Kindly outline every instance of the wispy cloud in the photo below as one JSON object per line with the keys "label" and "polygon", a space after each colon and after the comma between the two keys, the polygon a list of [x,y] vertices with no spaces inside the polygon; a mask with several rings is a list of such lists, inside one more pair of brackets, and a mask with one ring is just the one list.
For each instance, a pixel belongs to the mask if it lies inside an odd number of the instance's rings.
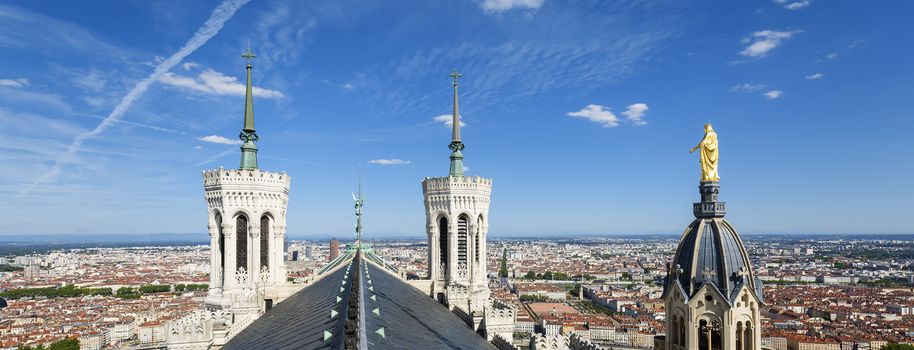
{"label": "wispy cloud", "polygon": [[591,104],[576,112],[569,112],[565,115],[572,117],[575,117],[587,119],[593,122],[599,123],[608,128],[619,126],[619,120],[617,116],[610,111],[610,109],[604,106],[595,104]]}
{"label": "wispy cloud", "polygon": [[371,164],[386,165],[403,165],[412,163],[408,160],[398,159],[394,158],[396,159],[376,159],[370,160],[367,162]]}
{"label": "wispy cloud", "polygon": [[211,143],[231,145],[239,145],[242,143],[241,140],[235,140],[227,138],[222,136],[216,135],[209,135],[207,136],[199,137],[198,140]]}
{"label": "wispy cloud", "polygon": [[182,67],[185,71],[189,71],[200,66],[198,63],[194,62],[186,62],[181,65]]}
{"label": "wispy cloud", "polygon": [[782,5],[785,9],[792,10],[796,10],[804,8],[808,6],[812,3],[812,0],[774,0],[775,3]]}
{"label": "wispy cloud", "polygon": [[821,79],[825,77],[825,74],[821,73],[814,73],[816,74],[806,75],[805,78],[807,80],[817,80]]}
{"label": "wispy cloud", "polygon": [[22,191],[29,192],[36,186],[57,176],[60,172],[63,164],[72,162],[85,141],[96,137],[118,121],[134,102],[142,96],[149,87],[153,83],[214,36],[220,31],[226,21],[231,18],[238,9],[250,0],[226,0],[217,7],[203,25],[196,32],[179,50],[157,65],[151,74],[136,84],[100,124],[90,131],[79,134],[75,137],[65,153],[57,159],[51,170],[35,180],[31,185]]}
{"label": "wispy cloud", "polygon": [[206,159],[194,164],[194,167],[197,167],[211,163],[222,158],[230,155],[240,151],[236,148],[230,148]]}
{"label": "wispy cloud", "polygon": [[759,84],[741,83],[743,84],[738,84],[732,87],[729,91],[733,92],[750,93],[758,91],[765,89],[768,86],[764,84]]}
{"label": "wispy cloud", "polygon": [[784,31],[765,30],[755,32],[748,38],[744,39],[742,42],[747,45],[740,53],[741,55],[752,58],[760,58],[765,56],[772,50],[780,46],[785,41],[791,38],[800,31],[796,30],[792,31]]}
{"label": "wispy cloud", "polygon": [[782,96],[785,92],[778,90],[771,90],[769,91],[768,91],[763,94],[765,98],[770,100],[777,99]]}
{"label": "wispy cloud", "polygon": [[638,126],[642,126],[647,124],[647,122],[643,120],[643,118],[649,108],[645,103],[636,103],[628,106],[626,111],[622,112],[621,114],[627,117],[627,118],[633,125]]}
{"label": "wispy cloud", "polygon": [[826,56],[826,57],[829,61],[830,60],[834,61],[838,59],[839,55],[838,53],[831,53]]}
{"label": "wispy cloud", "polygon": [[492,14],[515,9],[534,10],[539,9],[543,4],[545,0],[483,0],[480,5],[484,12]]}
{"label": "wispy cloud", "polygon": [[27,79],[23,78],[20,78],[16,79],[0,79],[0,86],[11,87],[19,88],[24,87],[29,85],[29,81]]}
{"label": "wispy cloud", "polygon": [[[198,75],[196,79],[168,72],[159,77],[159,82],[171,86],[211,95],[229,95],[244,96],[246,92],[246,87],[235,77],[227,76],[220,72],[210,69],[206,69]],[[251,90],[255,96],[265,98],[280,98],[284,96],[282,92],[254,86]]]}
{"label": "wispy cloud", "polygon": [[22,49],[41,52],[54,57],[63,57],[70,56],[75,52],[87,54],[95,58],[104,57],[110,57],[119,58],[127,55],[124,49],[111,44],[96,36],[80,26],[20,8],[8,6],[0,6],[0,47],[14,49]]}
{"label": "wispy cloud", "polygon": [[[453,127],[453,115],[447,114],[443,115],[440,115],[433,118],[433,122],[434,121],[438,123],[441,123],[449,127]],[[460,124],[461,127],[465,127],[466,125],[467,124],[463,121],[462,114],[458,117]]]}
{"label": "wispy cloud", "polygon": [[849,44],[847,49],[850,50],[854,49],[865,43],[868,40],[864,39],[854,40],[851,44]]}
{"label": "wispy cloud", "polygon": [[350,91],[355,89],[354,85],[350,83],[347,82],[347,83],[342,84],[341,87],[346,90],[348,90]]}

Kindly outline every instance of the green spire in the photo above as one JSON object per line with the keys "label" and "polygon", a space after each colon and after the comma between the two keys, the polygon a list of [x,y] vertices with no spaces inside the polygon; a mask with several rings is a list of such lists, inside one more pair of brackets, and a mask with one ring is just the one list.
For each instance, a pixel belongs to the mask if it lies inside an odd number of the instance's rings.
{"label": "green spire", "polygon": [[241,149],[242,153],[240,167],[242,169],[257,169],[257,160],[256,156],[257,150],[255,143],[259,138],[254,127],[253,99],[251,75],[252,67],[252,61],[256,56],[251,50],[249,45],[248,51],[241,56],[247,61],[246,68],[246,90],[244,120],[244,125],[239,137],[243,142]]}
{"label": "green spire", "polygon": [[463,76],[455,69],[448,75],[453,78],[454,98],[453,110],[452,129],[452,140],[449,146],[449,148],[452,152],[450,156],[450,169],[449,176],[463,176],[463,157],[460,151],[464,149],[464,145],[460,139],[460,122],[458,102],[458,80]]}

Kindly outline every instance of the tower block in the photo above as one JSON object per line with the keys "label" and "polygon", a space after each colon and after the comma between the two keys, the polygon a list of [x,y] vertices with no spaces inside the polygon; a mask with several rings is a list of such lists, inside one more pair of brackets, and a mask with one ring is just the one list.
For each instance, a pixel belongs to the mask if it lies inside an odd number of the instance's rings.
{"label": "tower block", "polygon": [[224,310],[234,315],[236,320],[241,315],[253,319],[290,294],[286,281],[286,273],[283,254],[286,229],[286,211],[291,180],[289,174],[268,172],[258,168],[256,142],[259,138],[254,127],[254,117],[251,73],[254,54],[249,51],[242,56],[248,60],[246,67],[247,77],[243,128],[239,136],[242,141],[240,165],[238,169],[216,169],[203,172],[203,183],[208,212],[208,229],[211,241],[209,293],[204,303],[209,310]]}
{"label": "tower block", "polygon": [[431,282],[431,296],[453,309],[457,306],[471,316],[481,318],[485,311],[490,292],[487,285],[486,244],[488,229],[488,213],[493,180],[475,176],[464,176],[462,151],[465,147],[461,140],[458,95],[459,79],[463,76],[455,69],[450,75],[454,92],[451,150],[449,175],[445,177],[424,178],[422,185],[427,222],[429,274]]}

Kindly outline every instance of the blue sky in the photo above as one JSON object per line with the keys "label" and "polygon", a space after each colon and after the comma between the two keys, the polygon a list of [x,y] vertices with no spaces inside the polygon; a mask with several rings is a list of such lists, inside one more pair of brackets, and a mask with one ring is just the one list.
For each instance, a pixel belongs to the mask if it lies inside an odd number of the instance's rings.
{"label": "blue sky", "polygon": [[422,234],[425,227],[420,182],[423,177],[447,175],[449,128],[435,118],[451,112],[450,69],[462,70],[461,104],[467,173],[494,178],[490,234],[611,233],[679,233],[691,219],[691,203],[697,200],[698,158],[687,151],[702,138],[702,124],[712,120],[720,138],[722,199],[729,202],[728,218],[744,233],[911,233],[914,228],[914,120],[914,27],[909,23],[914,4],[906,1],[797,0],[713,1],[566,1],[544,0],[414,1],[146,1],[77,2],[15,1],[0,4],[0,123],[5,130],[0,153],[0,234],[43,234],[205,232],[201,170],[238,166],[239,152],[235,140],[242,123],[244,66],[240,54],[250,41],[255,54],[255,105],[261,168],[292,175],[288,233],[346,235],[353,227],[349,191],[355,189],[358,164],[362,162],[366,193],[366,234]]}

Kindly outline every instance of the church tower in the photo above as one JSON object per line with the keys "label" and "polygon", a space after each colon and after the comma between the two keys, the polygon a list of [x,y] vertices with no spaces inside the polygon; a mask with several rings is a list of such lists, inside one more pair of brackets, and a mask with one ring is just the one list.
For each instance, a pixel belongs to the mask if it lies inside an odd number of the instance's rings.
{"label": "church tower", "polygon": [[458,87],[461,74],[455,69],[451,74],[454,97],[453,105],[452,136],[449,175],[444,177],[425,178],[422,183],[427,222],[429,274],[431,282],[431,295],[452,309],[459,308],[475,319],[481,319],[486,308],[490,292],[487,285],[486,246],[488,227],[488,217],[492,180],[476,176],[464,176],[463,157],[461,152],[464,148],[460,135],[460,120],[458,102]]}
{"label": "church tower", "polygon": [[692,150],[701,149],[702,178],[699,188],[701,201],[693,204],[693,213],[696,218],[689,225],[682,236],[673,261],[668,267],[663,296],[666,308],[666,335],[663,341],[667,350],[705,349],[712,350],[760,350],[760,308],[764,305],[761,281],[755,276],[748,255],[737,231],[725,218],[726,203],[718,201],[720,185],[717,170],[718,151],[717,136],[709,123],[705,128],[705,138]]}
{"label": "church tower", "polygon": [[250,322],[289,294],[283,257],[286,226],[286,211],[290,186],[289,174],[264,171],[258,168],[256,143],[259,139],[254,127],[254,118],[251,73],[254,55],[249,49],[242,57],[247,60],[246,69],[247,76],[243,127],[239,136],[242,141],[240,166],[236,169],[216,169],[203,172],[205,198],[208,209],[209,234],[211,238],[210,274],[209,291],[205,301],[207,309],[224,311],[230,313],[236,324]]}

